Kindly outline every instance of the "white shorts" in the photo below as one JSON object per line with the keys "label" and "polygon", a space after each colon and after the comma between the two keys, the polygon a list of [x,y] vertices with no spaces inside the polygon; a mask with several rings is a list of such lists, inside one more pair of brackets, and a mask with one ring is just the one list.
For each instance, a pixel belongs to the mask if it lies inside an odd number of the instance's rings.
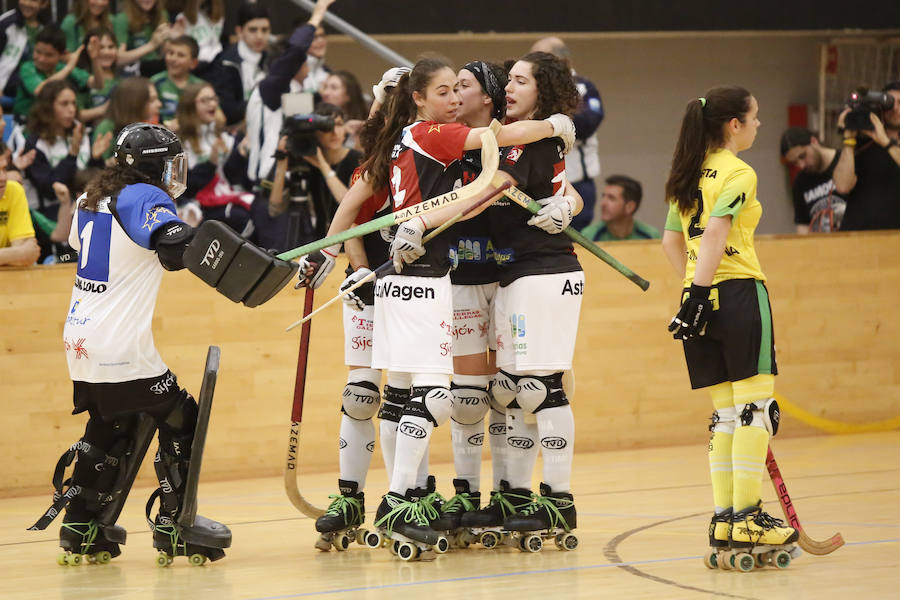
{"label": "white shorts", "polygon": [[483,354],[486,349],[495,349],[494,325],[492,321],[494,301],[498,284],[494,282],[485,284],[471,285],[452,285],[453,307],[453,356],[461,356]]}
{"label": "white shorts", "polygon": [[345,366],[370,367],[372,359],[374,311],[374,306],[367,306],[361,311],[356,311],[343,304],[343,321]]}
{"label": "white shorts", "polygon": [[377,280],[375,288],[373,368],[397,372],[451,374],[453,370],[452,357],[452,295],[449,275],[437,278],[397,275],[391,275]]}
{"label": "white shorts", "polygon": [[495,320],[498,367],[525,373],[538,370],[561,371],[571,369],[572,365],[579,317],[584,288],[584,271],[574,272],[525,276],[516,280],[508,286],[499,288],[495,302]]}

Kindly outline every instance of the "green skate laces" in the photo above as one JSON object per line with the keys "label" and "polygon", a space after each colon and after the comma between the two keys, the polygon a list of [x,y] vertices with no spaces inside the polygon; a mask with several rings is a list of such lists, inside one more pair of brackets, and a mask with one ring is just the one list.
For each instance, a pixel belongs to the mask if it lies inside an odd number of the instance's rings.
{"label": "green skate laces", "polygon": [[434,507],[435,503],[442,505],[446,502],[442,495],[435,491],[430,493],[418,500],[418,504],[420,505],[425,516],[429,521],[429,523],[440,518],[440,512]]}
{"label": "green skate laces", "polygon": [[510,501],[507,496],[518,498],[524,500],[530,501],[530,497],[522,496],[518,494],[503,493],[505,492],[495,490],[492,493],[488,506],[488,508],[496,505],[500,505],[502,515],[504,519],[516,513],[516,507]]}
{"label": "green skate laces", "polygon": [[560,512],[560,508],[567,509],[574,506],[574,501],[569,499],[544,497],[537,494],[533,494],[530,503],[521,510],[519,514],[525,516],[531,516],[542,510],[546,510],[550,517],[550,529],[558,528],[561,524],[564,530],[571,531],[565,519]]}
{"label": "green skate laces", "polygon": [[418,526],[429,527],[430,523],[420,503],[406,500],[401,500],[387,496],[389,505],[396,502],[392,508],[391,511],[375,522],[375,526],[384,526],[386,530],[391,534],[394,530],[394,524],[399,518],[408,523],[412,523]]}
{"label": "green skate laces", "polygon": [[461,493],[455,495],[444,504],[442,510],[443,514],[455,514],[461,512],[466,512],[476,510],[476,507],[470,499],[470,495],[466,493]]}
{"label": "green skate laces", "polygon": [[346,522],[357,521],[362,514],[362,508],[359,500],[355,498],[346,496],[339,494],[328,496],[332,500],[324,514],[328,516],[343,516]]}
{"label": "green skate laces", "polygon": [[185,544],[179,540],[179,535],[175,526],[173,525],[160,525],[154,524],[155,531],[159,532],[170,537],[169,538],[172,549],[171,555],[177,555],[177,551],[179,547],[184,548]]}
{"label": "green skate laces", "polygon": [[[62,527],[78,534],[82,536],[81,548],[80,554],[88,554],[91,546],[93,545],[99,531],[97,524],[93,521],[85,523],[77,523],[73,522],[69,523],[63,523]],[[78,526],[87,526],[87,531],[83,532],[76,528]]]}

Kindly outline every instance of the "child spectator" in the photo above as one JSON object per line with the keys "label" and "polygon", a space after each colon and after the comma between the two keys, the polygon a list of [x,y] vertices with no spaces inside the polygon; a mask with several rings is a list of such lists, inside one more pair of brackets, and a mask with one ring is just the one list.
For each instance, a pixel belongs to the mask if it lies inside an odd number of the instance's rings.
{"label": "child spectator", "polygon": [[160,112],[160,119],[168,120],[174,117],[182,92],[189,85],[203,82],[200,78],[195,76],[190,72],[199,64],[197,59],[199,48],[197,42],[191,36],[183,35],[169,41],[166,46],[165,53],[166,70],[151,77],[151,81],[155,86],[162,105]]}
{"label": "child spectator", "polygon": [[110,0],[73,0],[70,12],[63,20],[60,26],[66,37],[66,52],[73,52],[80,46],[86,43],[87,32],[100,27],[112,29],[112,16],[110,10]]}
{"label": "child spectator", "polygon": [[121,80],[112,91],[106,116],[97,126],[94,131],[94,145],[100,144],[105,147],[101,157],[105,161],[111,158],[113,153],[113,146],[110,142],[122,128],[131,123],[138,122],[159,123],[159,113],[161,105],[155,86],[147,79],[142,77],[132,77]]}
{"label": "child spectator", "polygon": [[18,119],[25,119],[28,115],[35,98],[45,84],[54,81],[70,79],[77,91],[86,90],[90,74],[75,66],[83,49],[83,45],[66,57],[65,50],[65,35],[56,25],[48,25],[38,35],[35,41],[32,60],[24,62],[19,71],[20,83],[13,108],[14,113]]}
{"label": "child spectator", "polygon": [[120,4],[122,11],[113,17],[113,28],[116,36],[121,44],[119,60],[120,65],[126,65],[124,69],[127,75],[141,75],[149,77],[165,69],[163,60],[157,51],[170,36],[169,15],[158,0],[125,0]]}
{"label": "child spectator", "polygon": [[10,98],[15,97],[19,79],[18,73],[23,62],[31,55],[36,37],[43,25],[49,22],[48,0],[19,0],[18,7],[10,10],[0,15],[0,46],[3,50],[0,56],[0,89],[5,97]]}
{"label": "child spectator", "polygon": [[208,70],[216,57],[223,49],[221,41],[224,25],[224,17],[225,13],[224,0],[187,0],[184,11],[178,14],[174,26],[176,30],[180,28],[183,34],[189,35],[195,39],[199,47],[198,57],[199,65],[195,72],[199,77]]}
{"label": "child spectator", "polygon": [[266,75],[263,66],[268,49],[271,27],[268,10],[255,2],[244,1],[238,9],[238,25],[234,28],[238,38],[238,42],[229,46],[216,57],[210,77],[229,125],[237,124],[245,118],[247,101],[254,87]]}
{"label": "child spectator", "polygon": [[23,187],[15,181],[8,181],[6,169],[10,159],[10,153],[4,144],[0,141],[0,265],[8,265],[25,266],[33,264],[39,258],[40,250],[36,241],[34,228],[29,213],[28,204]]}
{"label": "child spectator", "polygon": [[104,117],[108,106],[110,94],[118,81],[116,74],[116,67],[118,56],[118,43],[112,30],[107,27],[99,27],[88,32],[85,36],[85,43],[86,51],[82,53],[82,63],[91,74],[88,84],[88,90],[84,95],[80,103],[83,108],[80,115],[83,122],[90,124]]}

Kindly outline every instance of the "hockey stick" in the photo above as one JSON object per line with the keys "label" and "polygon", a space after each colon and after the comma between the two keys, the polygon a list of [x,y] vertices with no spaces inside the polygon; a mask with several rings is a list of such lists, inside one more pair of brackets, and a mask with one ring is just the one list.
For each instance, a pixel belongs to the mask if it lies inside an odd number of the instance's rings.
{"label": "hockey stick", "polygon": [[[645,291],[649,288],[650,283],[641,277],[572,227],[568,227],[563,231],[566,235],[610,266]],[[503,193],[510,199],[517,204],[529,210],[532,214],[536,214],[543,207],[516,187],[510,187]]]}
{"label": "hockey stick", "polygon": [[[296,373],[287,460],[284,471],[284,480],[285,490],[291,502],[300,512],[309,517],[315,519],[323,515],[324,509],[314,506],[303,497],[300,491],[298,481],[299,477],[298,456],[308,355],[311,324],[306,324],[302,327]],[[314,295],[314,290],[307,288],[305,293],[304,304],[304,314],[309,314],[312,310]]]}
{"label": "hockey stick", "polygon": [[[381,274],[388,274],[393,268],[393,262],[389,260],[349,287],[340,291],[337,295],[326,302],[314,311],[288,326],[285,331],[289,331],[311,319],[318,313],[363,285],[371,281]],[[476,203],[455,215],[450,219],[432,231],[423,238],[423,244],[428,242],[457,222],[462,218],[484,204],[492,200],[495,196],[511,186],[511,183],[507,181],[498,188],[493,188],[487,191]]]}
{"label": "hockey stick", "polygon": [[[401,55],[375,40],[343,19],[327,11],[322,19],[327,23],[343,33],[348,35],[353,38],[362,45],[379,56],[392,65],[399,66],[413,67],[413,63]],[[308,0],[292,0],[293,3],[312,13],[315,7],[315,3]]]}
{"label": "hockey stick", "polygon": [[338,233],[279,254],[278,258],[288,260],[376,231],[385,227],[389,227],[415,217],[478,197],[490,185],[499,165],[499,151],[494,130],[495,126],[492,124],[491,128],[481,134],[482,146],[481,153],[482,171],[476,179],[463,187],[423,201],[419,203]]}
{"label": "hockey stick", "polygon": [[805,552],[815,555],[827,555],[844,545],[844,539],[840,533],[836,533],[827,540],[821,541],[815,540],[807,536],[801,525],[785,484],[770,446],[767,452],[766,465],[776,493],[785,515],[792,527],[799,532],[799,545]]}

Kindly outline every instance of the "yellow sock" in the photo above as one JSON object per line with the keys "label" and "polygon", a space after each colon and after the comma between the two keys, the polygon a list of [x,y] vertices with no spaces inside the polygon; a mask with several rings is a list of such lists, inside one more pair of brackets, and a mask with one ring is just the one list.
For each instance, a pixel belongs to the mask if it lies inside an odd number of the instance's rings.
{"label": "yellow sock", "polygon": [[713,404],[719,415],[719,421],[713,428],[709,443],[708,454],[713,495],[716,512],[720,512],[732,506],[733,487],[732,462],[732,442],[735,423],[734,418],[735,414],[731,382],[726,382],[709,388]]}
{"label": "yellow sock", "polygon": [[[757,504],[761,497],[762,479],[769,438],[768,431],[763,427],[752,425],[744,426],[739,424],[735,429],[732,446],[733,482],[733,505],[736,512]],[[772,397],[774,393],[774,375],[757,375],[750,378],[733,383],[734,405],[739,416],[746,404]]]}

